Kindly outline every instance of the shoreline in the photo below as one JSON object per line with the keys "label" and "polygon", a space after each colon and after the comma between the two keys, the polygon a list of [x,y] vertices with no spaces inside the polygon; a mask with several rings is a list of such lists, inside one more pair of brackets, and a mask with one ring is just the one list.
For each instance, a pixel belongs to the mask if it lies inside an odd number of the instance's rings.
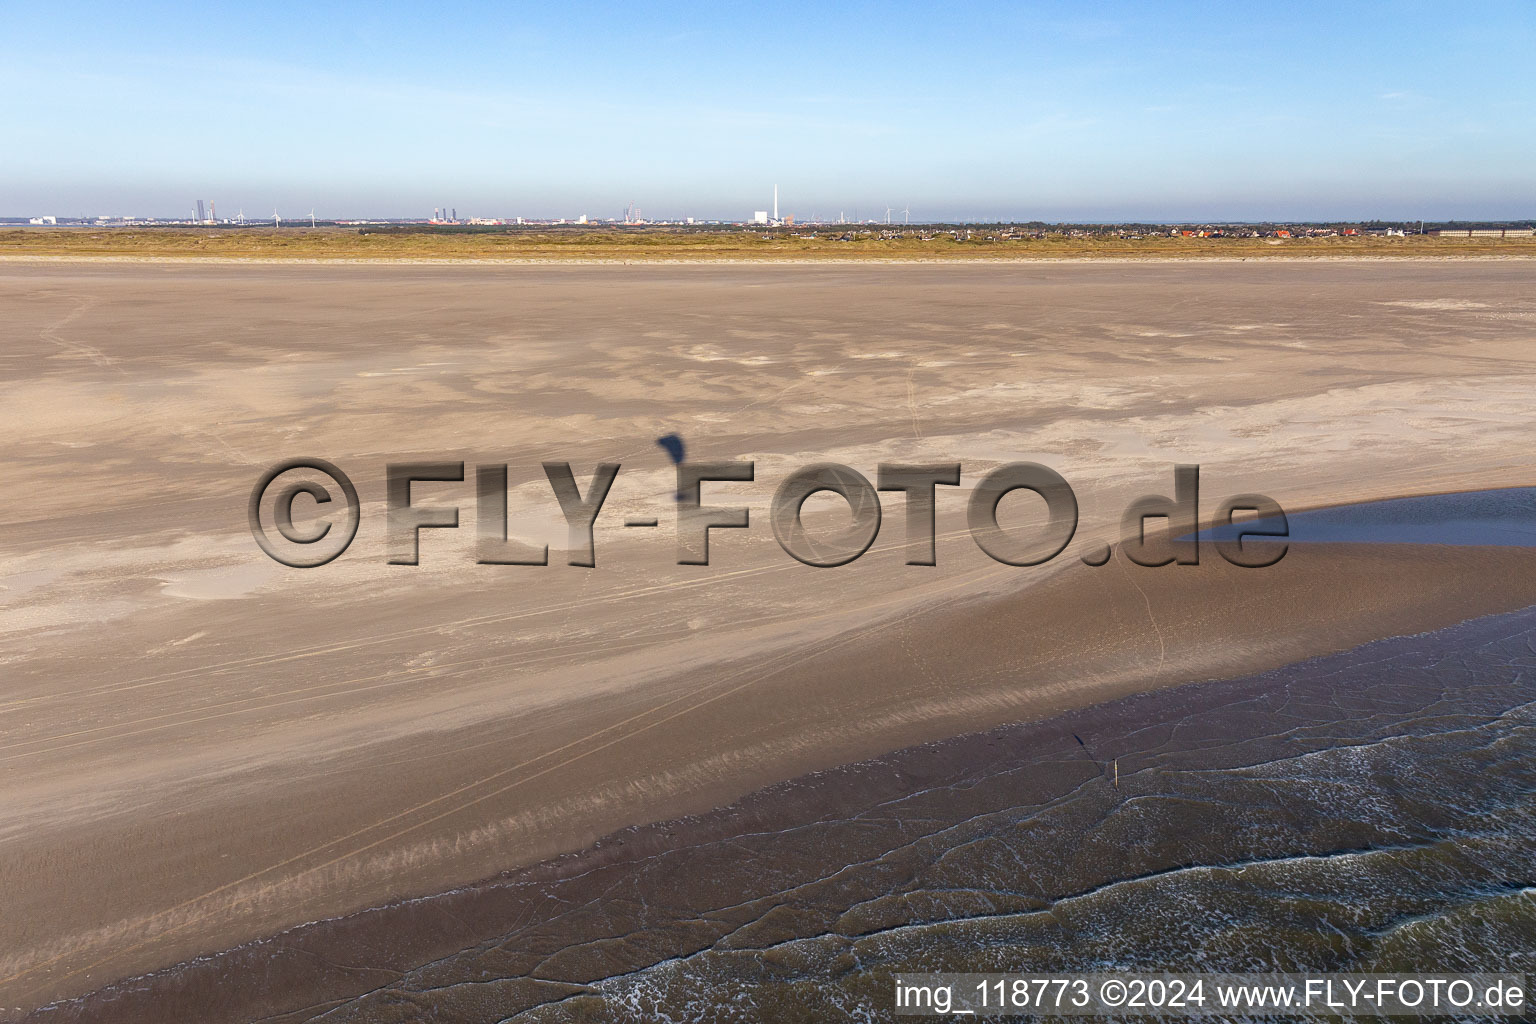
{"label": "shoreline", "polygon": [[[1007,794],[1043,815],[1085,797],[1096,805],[1151,797],[1145,782],[1157,783],[1160,761],[1200,773],[1228,771],[1263,761],[1246,750],[1271,750],[1284,761],[1396,736],[1377,716],[1399,713],[1420,698],[1425,722],[1438,723],[1444,715],[1420,680],[1399,681],[1390,673],[1356,693],[1327,681],[1344,670],[1369,675],[1413,652],[1431,661],[1463,650],[1462,644],[1506,645],[1536,629],[1535,605],[1363,643],[1259,672],[1138,692],[1047,716],[906,747],[771,784],[709,811],[621,828],[580,849],[507,870],[474,883],[309,922],[40,1007],[17,1022],[89,1022],[109,1011],[117,1023],[164,1020],[167,1008],[199,1009],[206,1024],[234,1024],[256,1018],[293,1024],[316,1017],[374,1020],[413,989],[441,990],[506,983],[496,994],[532,1012],[551,1002],[542,990],[559,990],[554,1001],[597,1000],[580,1019],[604,1019],[604,989],[644,977],[654,969],[718,954],[722,939],[706,942],[637,910],[651,898],[682,902],[703,921],[722,915],[725,937],[755,928],[691,901],[692,880],[713,865],[735,886],[752,887],[729,865],[746,847],[755,858],[772,856],[791,880],[798,870],[807,880],[788,889],[727,892],[761,922],[774,916],[763,906],[819,884],[839,862],[822,848],[849,829],[867,833],[861,812],[959,787],[949,798],[965,803],[1012,772],[1033,773],[1006,784]],[[553,900],[553,915],[571,918],[574,936],[553,937],[538,930],[514,944],[528,963],[562,978],[488,980],[474,964],[499,944],[498,929],[515,929]],[[674,950],[647,944],[619,969],[609,953],[558,966],[566,949],[603,944],[626,928],[655,930]],[[1496,721],[1515,697],[1480,679],[1465,715]],[[1063,903],[1122,882],[1111,876],[1086,889],[1078,882],[1053,897]],[[1296,700],[1307,706],[1306,731],[1273,718]],[[617,916],[581,913],[583,900],[613,900]],[[1298,838],[1304,858],[1322,856],[1327,838]],[[813,844],[783,842],[784,837],[806,829],[819,832]],[[956,821],[997,811],[984,805],[963,807]],[[826,936],[775,937],[772,948]],[[336,969],[371,954],[381,963]],[[722,900],[718,880],[699,899]],[[868,870],[868,851],[845,870]],[[1062,852],[1062,871],[1071,876],[1073,859]],[[220,1012],[207,1014],[216,990]],[[1148,877],[1133,870],[1123,881]]]}
{"label": "shoreline", "polygon": [[[632,783],[643,783],[655,762],[728,748],[732,757],[752,758],[753,743],[734,738],[730,728],[761,738],[768,706],[802,706],[803,713],[775,723],[771,735],[796,735],[801,755],[777,755],[754,771],[630,803],[627,809],[589,807],[580,822],[545,821],[565,840],[528,847],[523,856],[496,855],[476,881],[432,887],[424,874],[398,895],[362,910],[346,909],[230,946],[197,947],[191,933],[168,945],[183,952],[179,966],[217,960],[222,954],[301,930],[470,891],[508,873],[539,872],[603,847],[604,838],[709,817],[770,791],[909,752],[1004,729],[1036,729],[1113,705],[1167,698],[1344,654],[1363,645],[1424,635],[1536,605],[1536,560],[1536,549],[1477,548],[1418,551],[1425,563],[1368,545],[1321,545],[1263,571],[1292,570],[1279,586],[1244,592],[1251,572],[1203,561],[1180,576],[1147,571],[1143,583],[1117,572],[1109,590],[1081,564],[1013,593],[971,596],[952,607],[932,605],[914,622],[909,614],[812,645],[823,650],[814,661],[769,670],[730,706],[682,719],[683,731],[653,735],[644,749],[630,748]],[[927,649],[954,673],[940,694],[906,685],[914,702],[898,713],[899,693],[882,701],[882,728],[830,729],[816,710],[829,678],[846,681],[847,698],[868,699],[869,687],[894,678],[902,657],[891,658],[890,640],[906,629],[906,643]],[[496,813],[544,815],[563,802],[594,799],[595,791],[616,784],[611,756],[577,768],[572,781],[553,777]],[[997,670],[1022,656],[1010,625],[1019,622],[1072,653],[1045,658],[1056,666],[1022,687],[996,681]],[[53,998],[49,1006],[92,995],[67,982],[71,976],[111,973],[120,955],[113,953],[61,976],[33,975],[23,989],[66,985],[80,994]],[[1305,602],[1314,607],[1287,623],[1285,638],[1272,638],[1252,617],[1270,604],[1293,608]],[[451,732],[436,742],[447,749],[472,748],[505,731],[506,723],[488,722],[481,728]],[[1107,658],[1092,649],[1107,624],[1127,618],[1142,620],[1120,636],[1121,656]],[[700,708],[742,671],[726,662],[712,669],[698,691]],[[234,889],[231,901],[262,900],[264,891]],[[1180,611],[1203,604],[1222,610],[1209,619]],[[653,690],[664,707],[681,678]],[[601,722],[612,712],[594,707],[584,728]],[[1367,610],[1362,603],[1381,590],[1392,596]],[[243,929],[232,919],[217,933],[233,937]],[[1321,589],[1333,591],[1325,609],[1313,596]],[[721,732],[711,744],[686,737]],[[20,990],[2,998],[16,1003]]]}

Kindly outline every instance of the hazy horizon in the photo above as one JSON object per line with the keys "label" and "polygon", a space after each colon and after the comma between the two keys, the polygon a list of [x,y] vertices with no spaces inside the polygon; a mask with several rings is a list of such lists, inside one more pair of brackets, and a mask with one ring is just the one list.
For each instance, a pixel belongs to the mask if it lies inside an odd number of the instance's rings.
{"label": "hazy horizon", "polygon": [[[1471,218],[1337,216],[1333,217],[1209,218],[1015,218],[999,217],[902,219],[898,211],[889,219],[849,215],[845,218],[798,215],[790,226],[805,225],[863,227],[897,227],[1025,226],[1029,225],[1098,227],[1137,226],[1160,227],[1187,226],[1238,228],[1272,225],[1284,226],[1422,223],[1426,225],[1525,224],[1536,220],[1536,215]],[[505,226],[573,225],[603,226],[674,225],[689,221],[696,226],[754,226],[749,218],[741,217],[654,214],[643,210],[643,219],[626,223],[621,217],[588,215],[584,222],[570,215],[487,214],[458,211],[458,221],[484,220]],[[147,214],[122,214],[102,212],[86,214],[19,212],[0,212],[0,221],[14,222],[52,216],[65,225],[79,221],[127,220],[169,224],[196,220],[191,208],[187,213]],[[419,215],[358,214],[332,217],[316,210],[313,219],[321,228],[335,225],[427,223],[432,211]],[[236,215],[214,209],[205,219],[212,220],[216,212],[218,226],[273,226],[272,212],[263,216],[246,213],[241,223]],[[312,219],[307,211],[296,215],[279,212],[278,222],[281,227],[305,227]]]}
{"label": "hazy horizon", "polygon": [[1084,16],[1074,4],[958,5],[936,26],[913,5],[641,8],[590,3],[554,11],[470,3],[425,15],[399,5],[218,11],[167,3],[129,12],[81,2],[12,7],[13,48],[0,74],[9,102],[0,123],[13,151],[0,172],[0,214],[12,215],[188,217],[196,198],[215,201],[222,215],[297,218],[428,217],[435,207],[456,208],[461,217],[612,218],[633,201],[649,219],[744,219],[769,205],[777,182],[782,213],[865,220],[910,207],[913,221],[1145,221],[1508,220],[1536,216],[1536,79],[1525,71],[1536,37],[1536,9],[1524,4],[1485,4],[1475,25],[1451,7],[1384,5],[1342,12],[1316,3],[1267,12],[1188,3],[1150,14],[1133,5],[1107,4]]}

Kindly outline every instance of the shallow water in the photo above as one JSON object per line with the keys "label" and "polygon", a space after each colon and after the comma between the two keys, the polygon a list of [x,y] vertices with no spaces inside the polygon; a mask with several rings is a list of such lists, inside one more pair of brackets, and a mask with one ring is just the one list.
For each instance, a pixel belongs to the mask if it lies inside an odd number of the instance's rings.
{"label": "shallow water", "polygon": [[[1503,489],[1407,497],[1304,511],[1286,516],[1291,543],[1377,543],[1521,546],[1536,546],[1536,487]],[[1201,539],[1231,540],[1254,525],[1273,526],[1278,520],[1262,519],[1201,531]]]}
{"label": "shallow water", "polygon": [[[585,993],[525,1008],[511,1020],[726,1020],[725,1003],[774,1020],[883,1019],[889,1015],[888,976],[899,971],[1150,969],[1258,971],[1536,970],[1536,653],[1536,615],[1529,611],[1413,638],[1387,641],[1267,675],[1260,688],[1238,685],[1208,708],[1155,716],[1140,728],[1087,730],[1081,735],[1098,759],[1118,758],[1119,788],[1083,754],[1075,786],[1044,794],[1033,776],[1074,749],[1061,743],[1028,756],[1015,747],[999,764],[979,756],[971,771],[847,815],[728,844],[758,865],[779,867],[785,884],[743,913],[713,908],[694,918],[649,909],[639,917],[695,930],[701,949],[645,968],[588,982]],[[399,988],[432,987],[440,999],[489,1008],[498,1003],[494,978],[519,961],[516,935],[420,971]],[[649,879],[612,894],[641,905],[690,886],[662,856]],[[606,959],[597,945],[565,951],[543,967],[551,976],[577,977]],[[333,1019],[388,1019],[389,993],[342,1008]],[[650,932],[608,938],[621,946],[656,941]],[[1013,738],[973,740],[973,754]],[[816,851],[846,852],[844,869]],[[821,862],[823,871],[796,870],[805,861]]]}

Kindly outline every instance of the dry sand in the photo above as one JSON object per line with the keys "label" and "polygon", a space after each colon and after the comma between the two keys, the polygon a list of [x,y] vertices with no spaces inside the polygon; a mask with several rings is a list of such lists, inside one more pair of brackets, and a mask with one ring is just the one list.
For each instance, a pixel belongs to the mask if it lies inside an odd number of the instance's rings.
{"label": "dry sand", "polygon": [[[0,269],[0,427],[7,495],[0,516],[0,787],[0,1008],[26,1008],[317,918],[444,889],[577,847],[618,827],[714,807],[768,783],[909,744],[1039,716],[1151,687],[1232,674],[1536,601],[1528,557],[1478,549],[1296,553],[1273,569],[1086,567],[1075,556],[1090,540],[1109,538],[1132,497],[1170,489],[1173,462],[1200,462],[1207,513],[1223,495],[1260,490],[1292,508],[1388,495],[1523,484],[1536,323],[1530,263],[1426,263],[642,267],[8,265]],[[877,546],[853,565],[820,571],[796,564],[774,544],[765,509],[778,480],[804,463],[963,462],[968,485],[999,462],[1046,461],[1074,483],[1084,514],[1078,541],[1050,567],[1005,568],[981,556],[963,530],[964,491],[942,490],[938,567],[903,566],[900,497],[890,496]],[[433,485],[418,492],[463,506],[463,529],[426,533],[419,567],[385,564],[383,465],[426,458],[511,463],[513,532],[561,540],[540,460],[625,464],[598,525],[598,568],[473,565],[473,483]],[[321,455],[348,470],[363,494],[362,531],[344,558],[316,570],[282,569],[258,553],[245,526],[245,498],[264,467],[292,455]],[[673,565],[670,468],[652,438],[676,430],[698,458],[755,458],[755,484],[711,485],[708,500],[751,505],[754,528],[716,534],[708,568]],[[660,515],[655,532],[622,529],[626,515]]]}

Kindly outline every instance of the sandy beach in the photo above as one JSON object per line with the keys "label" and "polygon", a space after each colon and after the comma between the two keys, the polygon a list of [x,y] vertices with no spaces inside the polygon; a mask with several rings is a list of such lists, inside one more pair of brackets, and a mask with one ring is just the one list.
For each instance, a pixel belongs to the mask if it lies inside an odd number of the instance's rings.
{"label": "sandy beach", "polygon": [[[1387,497],[1523,485],[1536,346],[1536,292],[1529,260],[1193,261],[877,265],[553,266],[98,263],[8,259],[0,263],[0,441],[8,496],[0,513],[0,889],[0,1016],[11,1016],[314,921],[443,892],[579,850],[620,829],[710,812],[761,788],[914,746],[1031,722],[1144,693],[1273,670],[1305,659],[1536,604],[1535,550],[1477,547],[1295,549],[1275,567],[1088,565],[1078,555],[1119,535],[1121,511],[1140,494],[1172,492],[1174,463],[1199,463],[1204,515],[1228,495],[1260,491],[1292,510]],[[904,565],[902,498],[887,494],[880,538],[860,560],[832,570],[800,565],[778,548],[766,515],[774,487],[794,468],[830,460],[874,476],[878,463],[961,462],[962,486],[939,489],[937,566]],[[424,500],[460,505],[460,529],[423,531],[419,566],[389,565],[384,526],[384,465],[434,460],[509,464],[511,533],[552,547],[549,567],[476,565],[474,482],[417,485]],[[246,498],[265,467],[291,456],[320,456],[347,470],[362,494],[361,530],[343,557],[317,569],[286,569],[260,554],[245,523]],[[967,491],[990,469],[1013,460],[1046,463],[1073,484],[1083,519],[1070,548],[1048,566],[1002,566],[979,551],[964,527]],[[708,567],[675,564],[672,467],[653,439],[677,432],[695,459],[753,459],[754,482],[706,485],[709,503],[749,506],[752,528],[715,532]],[[565,565],[565,529],[539,466],[568,460],[584,484],[599,461],[623,464],[597,525],[595,569]],[[647,515],[661,520],[652,532],[621,525]]]}

